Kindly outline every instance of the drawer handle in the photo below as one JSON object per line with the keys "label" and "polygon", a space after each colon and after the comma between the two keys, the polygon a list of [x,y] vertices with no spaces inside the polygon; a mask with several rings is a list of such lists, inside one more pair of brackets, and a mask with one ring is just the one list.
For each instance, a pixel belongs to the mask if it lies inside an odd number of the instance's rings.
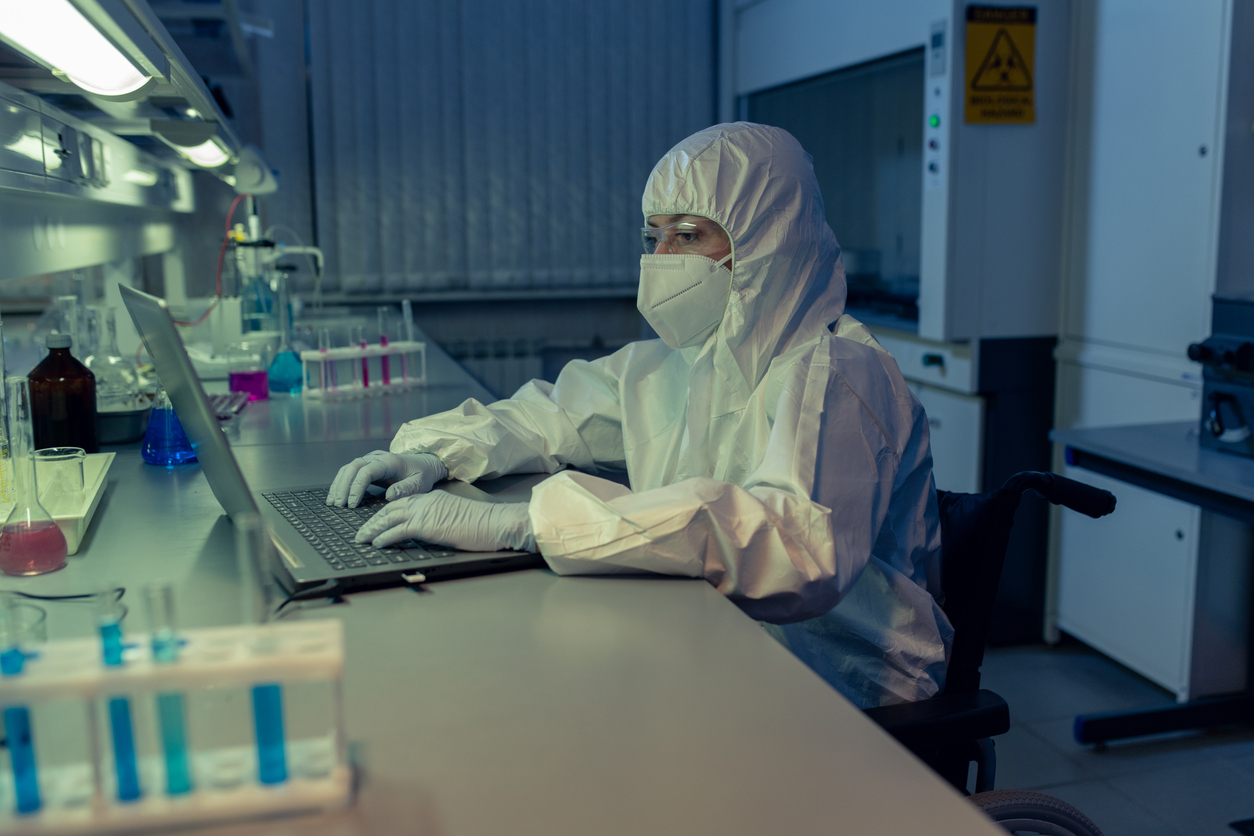
{"label": "drawer handle", "polygon": [[923,367],[937,366],[943,369],[945,365],[944,357],[942,354],[934,353],[929,353],[922,355],[921,361]]}

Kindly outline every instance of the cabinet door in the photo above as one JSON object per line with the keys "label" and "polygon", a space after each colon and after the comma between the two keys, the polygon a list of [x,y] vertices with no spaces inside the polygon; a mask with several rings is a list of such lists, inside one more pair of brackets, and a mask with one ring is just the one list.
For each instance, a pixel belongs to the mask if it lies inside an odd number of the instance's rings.
{"label": "cabinet door", "polygon": [[[1110,490],[1119,500],[1115,513],[1097,520],[1064,509],[1061,513],[1057,551],[1057,626],[1176,693],[1186,695],[1191,646],[1200,513],[1197,507],[1077,468],[1065,468],[1066,476]],[[1110,426],[1170,420],[1198,419],[1197,386],[1061,361],[1058,366],[1059,427]]]}
{"label": "cabinet door", "polygon": [[928,417],[936,488],[942,490],[973,493],[980,491],[982,460],[983,399],[977,396],[964,395],[909,381],[907,385],[919,400]]}
{"label": "cabinet door", "polygon": [[1097,521],[1070,510],[1062,510],[1058,583],[1058,627],[1181,696],[1187,696],[1200,510],[1196,507],[1082,469],[1066,467],[1066,476],[1112,491],[1118,499],[1116,512]]}
{"label": "cabinet door", "polygon": [[1210,300],[1215,274],[1221,155],[1218,148],[1227,58],[1228,4],[1219,0],[1196,0],[1186,3],[1104,0],[1089,6],[1091,18],[1080,23],[1085,36],[1076,51],[1090,81],[1075,92],[1075,159],[1072,176],[1071,263],[1067,282],[1064,335],[1177,355],[1209,331]]}

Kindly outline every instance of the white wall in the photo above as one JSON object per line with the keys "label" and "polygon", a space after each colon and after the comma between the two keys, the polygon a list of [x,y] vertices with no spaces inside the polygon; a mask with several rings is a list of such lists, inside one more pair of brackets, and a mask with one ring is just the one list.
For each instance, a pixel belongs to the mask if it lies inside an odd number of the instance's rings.
{"label": "white wall", "polygon": [[763,0],[732,5],[733,13],[738,19],[736,27],[734,88],[737,95],[742,95],[925,45],[931,23],[951,13],[948,0],[896,0],[892,2],[832,2],[828,0]]}

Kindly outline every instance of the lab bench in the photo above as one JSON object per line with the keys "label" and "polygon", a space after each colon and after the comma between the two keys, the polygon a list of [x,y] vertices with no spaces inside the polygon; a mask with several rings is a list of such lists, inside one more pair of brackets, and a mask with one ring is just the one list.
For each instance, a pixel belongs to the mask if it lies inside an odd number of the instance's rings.
{"label": "lab bench", "polygon": [[[872,833],[995,834],[1001,832],[705,581],[656,577],[562,578],[547,570],[532,570],[352,594],[342,604],[300,610],[289,618],[340,617],[345,625],[347,736],[360,779],[356,803],[343,813],[195,831],[204,834],[521,834]],[[232,529],[196,464],[168,470],[143,464],[137,445],[119,448],[107,493],[82,548],[64,570],[36,578],[0,578],[0,587],[50,595],[89,592],[116,583],[128,587],[132,632],[141,628],[138,587],[160,579],[175,583],[182,627],[208,627],[238,622],[240,609]],[[298,398],[252,403],[242,414],[233,449],[253,489],[329,482],[341,462],[387,443],[400,422],[483,392],[440,351],[431,352],[428,390],[354,402],[314,405]],[[48,603],[50,639],[84,636],[90,631],[91,608],[68,603]]]}

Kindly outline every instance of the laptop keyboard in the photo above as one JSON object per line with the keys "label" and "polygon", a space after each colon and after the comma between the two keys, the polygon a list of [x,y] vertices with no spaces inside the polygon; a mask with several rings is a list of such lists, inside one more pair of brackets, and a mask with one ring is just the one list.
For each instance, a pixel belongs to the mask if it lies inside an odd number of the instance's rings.
{"label": "laptop keyboard", "polygon": [[446,547],[409,540],[383,549],[377,549],[368,543],[360,544],[354,542],[354,537],[361,526],[386,503],[381,497],[367,494],[357,508],[335,507],[325,505],[326,489],[304,491],[262,493],[265,497],[288,522],[311,544],[333,569],[339,571],[402,564],[416,565],[425,560],[453,555],[457,552]]}

